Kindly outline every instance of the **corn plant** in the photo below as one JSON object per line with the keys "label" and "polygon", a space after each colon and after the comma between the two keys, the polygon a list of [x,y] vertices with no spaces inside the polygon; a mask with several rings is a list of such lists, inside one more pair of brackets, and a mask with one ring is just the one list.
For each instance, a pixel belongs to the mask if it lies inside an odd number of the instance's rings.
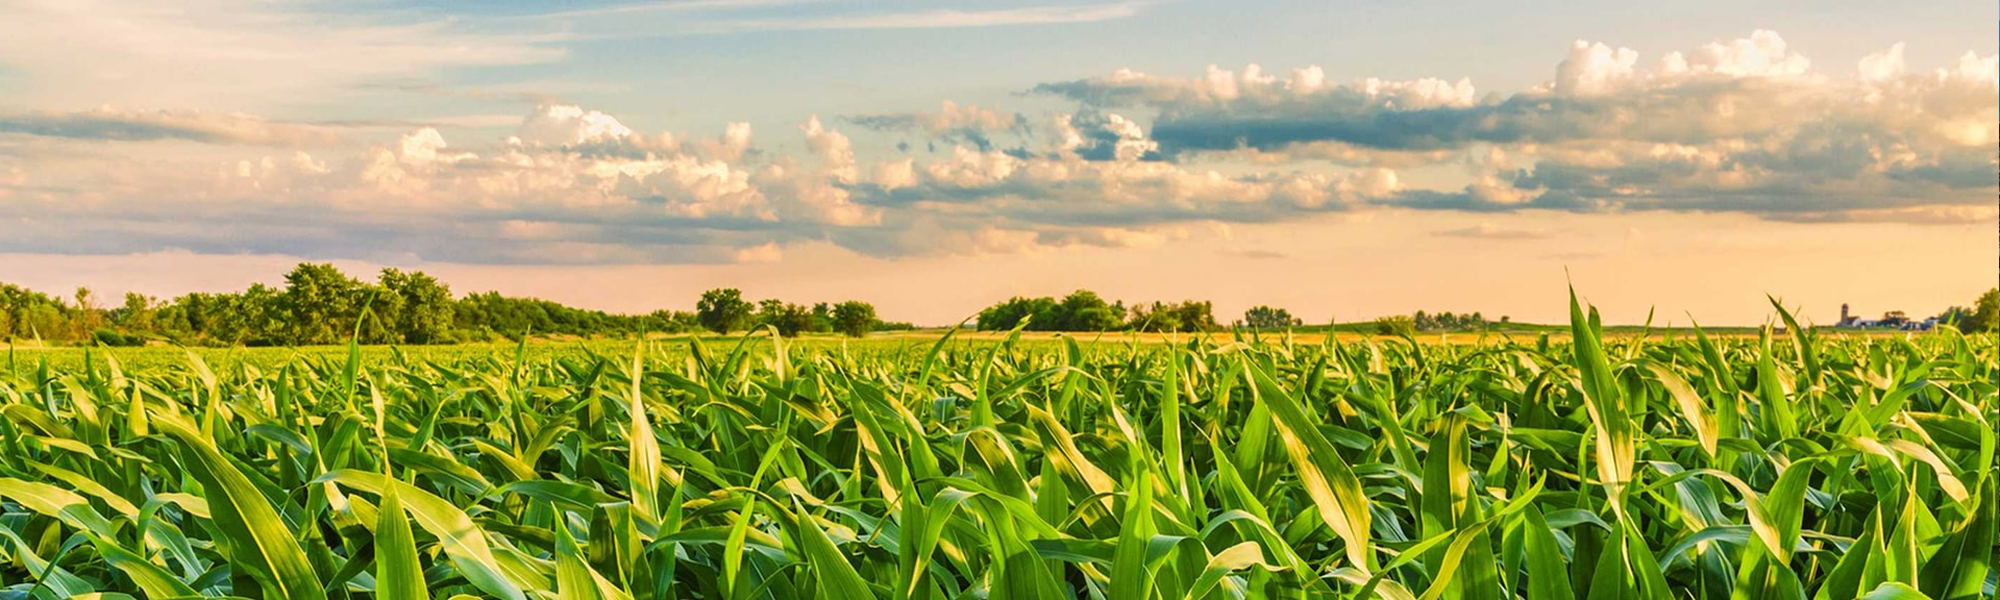
{"label": "corn plant", "polygon": [[494,352],[364,363],[360,352],[214,370],[201,357],[129,370],[101,351],[75,369],[17,368],[0,385],[0,598],[78,598],[815,600],[1356,598],[1697,599],[1993,598],[2000,359],[1993,336],[1831,337],[1804,327],[1774,303],[1782,328],[1753,337],[1604,337],[1596,312],[1572,299],[1569,340],[1436,345],[1404,339],[1312,343],[1217,336],[1176,341],[938,342],[916,350],[875,345],[804,349],[765,339],[712,348],[697,340],[561,355]]}

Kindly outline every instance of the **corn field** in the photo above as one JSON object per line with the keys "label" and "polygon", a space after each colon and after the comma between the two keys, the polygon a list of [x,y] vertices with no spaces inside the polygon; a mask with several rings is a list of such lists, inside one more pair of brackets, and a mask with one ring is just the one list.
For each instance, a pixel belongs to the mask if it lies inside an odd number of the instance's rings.
{"label": "corn field", "polygon": [[804,351],[765,339],[730,346],[634,342],[628,352],[524,359],[504,353],[449,361],[304,359],[275,368],[211,369],[199,359],[128,369],[102,353],[80,369],[22,368],[0,384],[0,598],[78,598],[814,600],[1356,598],[1992,599],[1995,589],[1999,351],[1991,334],[1842,338],[1802,327],[1778,307],[1782,330],[1757,337],[1603,337],[1596,312],[1571,300],[1571,339],[1438,345],[1400,339],[1309,344],[1218,336],[1173,342],[959,343],[948,338],[909,354],[866,347]]}

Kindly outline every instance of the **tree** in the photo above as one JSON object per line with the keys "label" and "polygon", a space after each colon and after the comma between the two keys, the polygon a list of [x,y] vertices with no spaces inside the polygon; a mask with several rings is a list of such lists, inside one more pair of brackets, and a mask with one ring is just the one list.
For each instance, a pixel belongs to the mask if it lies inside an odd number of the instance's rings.
{"label": "tree", "polygon": [[759,323],[772,326],[783,337],[796,337],[802,332],[810,330],[813,325],[813,314],[807,307],[796,304],[790,304],[774,299],[760,301],[756,317]]}
{"label": "tree", "polygon": [[416,344],[430,344],[451,341],[451,333],[456,317],[452,296],[449,288],[437,279],[419,271],[406,273],[392,268],[382,270],[379,280],[381,288],[399,301],[397,313],[390,320],[397,336],[402,342]]}
{"label": "tree", "polygon": [[1951,306],[1940,313],[1936,318],[1937,322],[1944,324],[1949,324],[1959,328],[1963,331],[1972,318],[1973,313],[1972,309],[1961,306]]}
{"label": "tree", "polygon": [[126,292],[122,306],[110,312],[111,321],[121,329],[139,332],[152,332],[156,330],[155,320],[157,313],[156,302],[153,298],[134,292]]}
{"label": "tree", "polygon": [[[1408,317],[1413,331],[1427,332],[1434,331],[1475,331],[1487,329],[1487,322],[1482,313],[1459,314],[1447,311],[1434,314],[1419,310]],[[1506,322],[1507,317],[1502,317],[1502,323]]]}
{"label": "tree", "polygon": [[359,283],[353,294],[358,297],[357,322],[360,344],[396,344],[405,341],[400,329],[404,315],[406,303],[403,297],[377,284]]}
{"label": "tree", "polygon": [[86,287],[78,287],[74,293],[75,305],[74,309],[71,313],[73,335],[72,339],[82,339],[93,334],[98,329],[101,320],[98,315],[98,310],[93,292]]}
{"label": "tree", "polygon": [[862,337],[879,322],[874,307],[869,303],[858,301],[845,301],[832,307],[831,312],[834,330],[850,337]]}
{"label": "tree", "polygon": [[1212,304],[1207,301],[1190,301],[1176,303],[1153,302],[1149,305],[1135,306],[1128,324],[1133,329],[1148,332],[1183,332],[1215,330],[1217,326],[1212,314]]}
{"label": "tree", "polygon": [[295,343],[290,338],[285,314],[281,306],[282,292],[258,282],[242,292],[216,294],[192,293],[177,298],[161,309],[157,318],[165,335],[183,344],[268,345]]}
{"label": "tree", "polygon": [[1259,305],[1246,310],[1244,323],[1248,328],[1261,330],[1270,329],[1280,329],[1301,325],[1302,321],[1294,317],[1285,309]]}
{"label": "tree", "polygon": [[2000,288],[1991,289],[1980,296],[1975,303],[1970,316],[1960,327],[1962,331],[1975,332],[1986,332],[1993,331],[2000,326]]}
{"label": "tree", "polygon": [[1124,316],[1122,308],[1116,310],[1095,293],[1087,290],[1077,290],[1066,297],[1056,305],[1052,313],[1049,324],[1053,329],[1063,331],[1106,331],[1117,329],[1122,323]]}
{"label": "tree", "polygon": [[753,321],[753,306],[743,298],[740,290],[731,288],[709,290],[703,293],[697,304],[696,311],[697,319],[703,327],[717,333],[724,333],[748,329]]}
{"label": "tree", "polygon": [[1173,309],[1177,318],[1181,324],[1181,331],[1208,331],[1217,329],[1218,325],[1212,314],[1212,303],[1208,301],[1196,301],[1190,300],[1174,305]]}
{"label": "tree", "polygon": [[0,284],[0,331],[9,339],[47,339],[66,335],[70,309],[55,297],[28,289],[8,284]]}
{"label": "tree", "polygon": [[809,331],[820,332],[831,332],[836,331],[833,315],[833,305],[825,302],[817,302],[812,307],[812,326]]}
{"label": "tree", "polygon": [[1133,307],[1128,324],[1131,329],[1143,332],[1171,332],[1180,331],[1182,326],[1177,314],[1172,310],[1171,306],[1164,303],[1155,301],[1149,305],[1141,304]]}
{"label": "tree", "polygon": [[1411,316],[1397,316],[1379,317],[1375,322],[1375,329],[1377,334],[1394,336],[1407,335],[1413,335],[1417,330],[1415,321]]}
{"label": "tree", "polygon": [[286,288],[279,298],[279,306],[283,313],[287,332],[283,343],[300,345],[329,344],[345,341],[352,332],[364,301],[363,284],[349,277],[330,264],[322,263],[301,263],[285,276]]}
{"label": "tree", "polygon": [[1008,330],[1019,324],[1020,319],[1025,316],[1021,308],[1022,298],[1016,297],[996,304],[981,310],[976,317],[977,330],[988,331]]}
{"label": "tree", "polygon": [[761,300],[755,303],[756,307],[753,318],[756,326],[760,327],[765,325],[778,326],[777,320],[783,317],[785,303],[781,300],[773,298]]}
{"label": "tree", "polygon": [[643,322],[642,329],[646,331],[654,332],[677,333],[704,329],[692,311],[664,310],[655,310],[641,318]]}
{"label": "tree", "polygon": [[1055,318],[1057,303],[1054,299],[1046,297],[1033,298],[1023,297],[1014,297],[981,311],[977,318],[978,330],[1010,330],[1019,325],[1024,318],[1029,321],[1028,329],[1040,331],[1054,330],[1057,325]]}

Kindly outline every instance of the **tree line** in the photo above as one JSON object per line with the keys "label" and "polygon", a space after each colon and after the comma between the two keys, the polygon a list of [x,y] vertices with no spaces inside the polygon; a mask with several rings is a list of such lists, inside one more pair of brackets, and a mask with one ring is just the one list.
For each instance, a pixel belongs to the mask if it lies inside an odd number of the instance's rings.
{"label": "tree line", "polygon": [[[455,296],[446,284],[422,272],[384,268],[373,282],[359,281],[327,263],[302,263],[286,274],[280,287],[257,284],[235,293],[192,293],[165,300],[128,292],[118,304],[110,304],[82,287],[66,298],[0,282],[0,339],[124,346],[160,341],[186,345],[227,346],[319,345],[343,343],[352,335],[367,344],[433,344],[521,339],[526,336],[625,337],[642,333],[741,332],[768,327],[787,338],[809,333],[834,333],[857,337],[873,331],[913,329],[910,324],[881,321],[872,305],[860,301],[802,304],[773,299],[749,300],[737,288],[704,291],[692,311],[658,310],[642,314],[621,314],[571,307],[552,301],[484,292]],[[1127,305],[1085,289],[1060,297],[1013,297],[979,311],[975,323],[979,330],[1192,332],[1222,330],[1209,301],[1152,302]],[[1480,331],[1510,324],[1508,316],[1490,322],[1480,313],[1418,312],[1375,320],[1375,332],[1390,335],[1446,331]],[[1989,290],[1968,307],[1951,307],[1939,319],[1966,331],[1989,331],[2000,325],[2000,290]],[[1282,308],[1259,305],[1226,326],[1254,330],[1277,330],[1301,326],[1303,321]]]}
{"label": "tree line", "polygon": [[[1214,315],[1211,301],[1188,300],[1177,302],[1156,302],[1127,305],[1122,301],[1107,301],[1094,291],[1078,290],[1059,299],[1052,297],[1014,297],[983,309],[976,317],[976,325],[979,330],[1004,331],[1020,328],[1029,331],[1101,332],[1109,331],[1174,332],[1215,331],[1223,328]],[[1230,327],[1269,330],[1300,326],[1303,322],[1285,309],[1260,305],[1247,310],[1243,319],[1231,322]]]}
{"label": "tree line", "polygon": [[114,306],[84,287],[64,298],[0,282],[0,339],[118,346],[142,345],[154,341],[207,346],[271,346],[339,344],[353,336],[366,344],[433,344],[520,339],[529,335],[593,337],[638,335],[642,332],[740,332],[768,326],[788,337],[818,331],[858,336],[874,331],[911,328],[908,324],[881,322],[871,304],[858,301],[804,305],[769,299],[753,303],[733,288],[706,291],[694,311],[660,310],[642,314],[621,314],[572,307],[542,299],[504,296],[496,292],[471,293],[457,298],[446,284],[423,272],[383,269],[374,282],[361,281],[326,263],[302,263],[286,274],[280,287],[257,284],[235,293],[192,293],[164,300],[129,292]]}
{"label": "tree line", "polygon": [[1990,289],[1979,297],[1971,307],[1953,306],[1945,310],[1938,318],[1940,322],[1951,324],[1963,331],[1974,332],[1992,331],[2000,327],[2000,288]]}
{"label": "tree line", "polygon": [[1511,324],[1511,317],[1502,316],[1498,322],[1490,322],[1478,311],[1467,314],[1456,314],[1448,311],[1432,313],[1420,310],[1410,315],[1389,316],[1378,318],[1375,322],[1376,333],[1384,335],[1405,335],[1423,332],[1451,332],[1486,331],[1497,325]]}
{"label": "tree line", "polygon": [[1049,297],[1014,297],[981,310],[976,317],[977,329],[992,331],[1004,331],[1019,328],[1031,331],[1058,331],[1089,332],[1126,330],[1156,332],[1200,331],[1218,329],[1210,302],[1192,300],[1176,303],[1155,302],[1149,305],[1126,306],[1122,301],[1108,302],[1093,291],[1079,290],[1060,299]]}

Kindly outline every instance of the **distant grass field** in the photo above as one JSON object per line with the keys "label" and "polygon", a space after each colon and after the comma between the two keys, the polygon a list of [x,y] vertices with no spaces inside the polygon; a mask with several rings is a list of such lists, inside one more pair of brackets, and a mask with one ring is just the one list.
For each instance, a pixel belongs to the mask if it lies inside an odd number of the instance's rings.
{"label": "distant grass field", "polygon": [[[88,358],[101,363],[107,355],[126,367],[188,365],[190,352],[212,368],[233,370],[239,363],[268,371],[294,361],[344,361],[349,348],[344,345],[285,347],[183,347],[171,345],[114,348],[69,346],[44,346],[26,343],[11,346],[0,343],[0,367],[16,373],[36,370],[45,361],[50,370],[67,371],[80,367]],[[556,339],[536,337],[525,342],[488,342],[416,346],[364,345],[359,348],[361,361],[373,365],[399,355],[414,362],[448,364],[499,356],[542,361],[551,358],[581,360],[629,353],[634,341],[628,338]],[[1339,342],[1392,341],[1401,338],[1376,334],[1372,322],[1333,326],[1309,325],[1287,331],[1183,333],[1089,332],[1021,332],[1013,335],[1026,347],[1061,344],[1067,338],[1094,345],[1164,344],[1197,341],[1288,342],[1315,346],[1334,336]],[[978,346],[1006,340],[1008,332],[937,329],[876,333],[857,340],[823,333],[782,340],[786,345],[802,349],[838,351],[870,356],[921,353],[949,335],[948,346]],[[1512,324],[1484,332],[1425,332],[1411,338],[1426,344],[1534,344],[1544,335],[1557,344],[1569,340],[1568,326]],[[671,356],[684,357],[693,340],[725,352],[745,343],[753,351],[768,353],[772,341],[767,333],[748,335],[673,334],[650,336],[655,346]],[[1604,333],[1609,338],[1645,337],[1668,342],[1693,338],[1693,328],[1648,328],[1637,326],[1606,326]],[[1705,333],[1720,338],[1756,337],[1761,329],[1753,327],[1706,328]],[[1925,333],[1828,331],[1827,337],[1912,337]]]}

